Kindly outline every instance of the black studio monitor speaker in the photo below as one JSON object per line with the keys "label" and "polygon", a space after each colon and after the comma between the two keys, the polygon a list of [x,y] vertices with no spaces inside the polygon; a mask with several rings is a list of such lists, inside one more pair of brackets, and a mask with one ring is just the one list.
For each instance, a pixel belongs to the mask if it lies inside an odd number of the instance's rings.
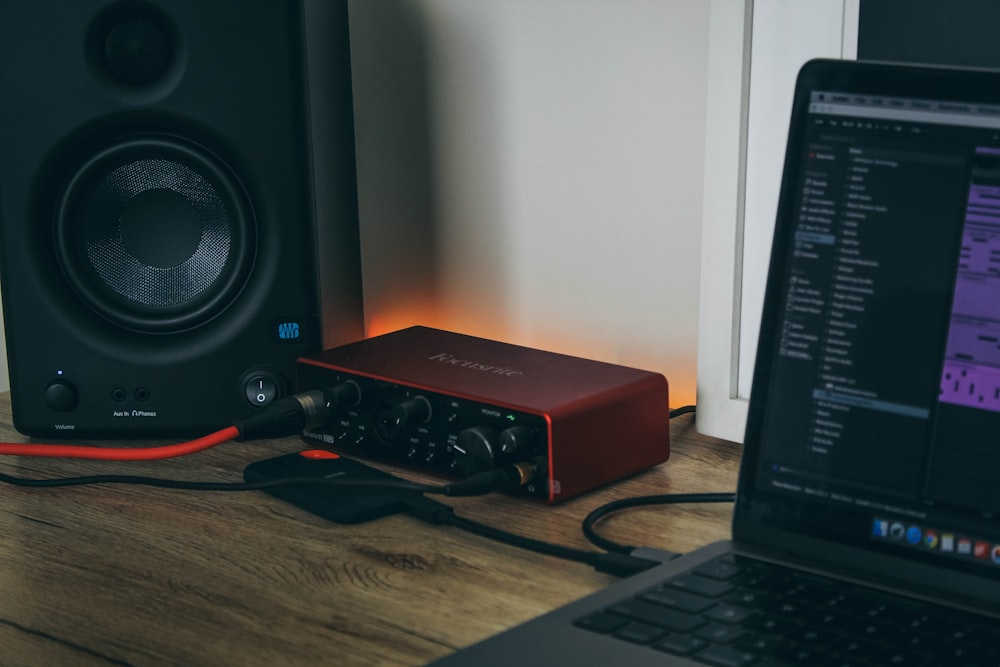
{"label": "black studio monitor speaker", "polygon": [[0,277],[15,427],[26,434],[47,437],[150,437],[196,435],[233,423],[290,388],[299,356],[363,337],[353,123],[346,0],[0,0]]}

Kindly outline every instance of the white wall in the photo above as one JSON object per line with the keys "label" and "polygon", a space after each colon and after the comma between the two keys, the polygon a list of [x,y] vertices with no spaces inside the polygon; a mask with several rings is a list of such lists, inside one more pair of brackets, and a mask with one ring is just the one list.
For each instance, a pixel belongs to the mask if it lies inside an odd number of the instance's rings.
{"label": "white wall", "polygon": [[664,372],[671,381],[673,405],[694,402],[708,47],[708,2],[693,0],[356,0],[350,5],[366,311],[371,335],[417,323]]}
{"label": "white wall", "polygon": [[708,3],[695,0],[351,0],[351,16],[367,332],[375,334],[418,323],[662,372],[670,379],[673,405],[694,402],[707,68]]}

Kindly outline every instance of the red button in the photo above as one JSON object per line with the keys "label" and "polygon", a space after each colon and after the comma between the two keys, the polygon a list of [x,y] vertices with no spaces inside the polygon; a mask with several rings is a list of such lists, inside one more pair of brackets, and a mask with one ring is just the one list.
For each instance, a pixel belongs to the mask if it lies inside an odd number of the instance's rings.
{"label": "red button", "polygon": [[340,459],[339,455],[331,451],[319,449],[313,449],[311,450],[306,450],[299,452],[300,456],[311,459]]}

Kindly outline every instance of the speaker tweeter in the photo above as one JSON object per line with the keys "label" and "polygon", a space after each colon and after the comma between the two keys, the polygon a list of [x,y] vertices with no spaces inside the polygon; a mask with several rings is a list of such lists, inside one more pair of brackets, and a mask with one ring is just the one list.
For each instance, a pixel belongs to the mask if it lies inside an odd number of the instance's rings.
{"label": "speaker tweeter", "polygon": [[126,92],[146,89],[179,79],[179,68],[183,58],[181,33],[166,11],[147,3],[126,2],[113,5],[99,13],[90,25],[86,37],[86,59],[95,77],[106,85],[119,88]]}

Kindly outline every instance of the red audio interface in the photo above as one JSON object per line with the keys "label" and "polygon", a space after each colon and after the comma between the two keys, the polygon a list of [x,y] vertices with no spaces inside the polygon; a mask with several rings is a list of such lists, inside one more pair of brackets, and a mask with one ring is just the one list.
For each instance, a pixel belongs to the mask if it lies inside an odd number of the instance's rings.
{"label": "red audio interface", "polygon": [[661,374],[424,327],[413,327],[327,350],[298,361],[299,390],[331,388],[342,396],[335,415],[326,425],[305,431],[306,440],[349,455],[385,461],[451,477],[462,477],[506,465],[533,461],[546,473],[515,492],[553,504],[667,461],[669,454],[668,380]]}

